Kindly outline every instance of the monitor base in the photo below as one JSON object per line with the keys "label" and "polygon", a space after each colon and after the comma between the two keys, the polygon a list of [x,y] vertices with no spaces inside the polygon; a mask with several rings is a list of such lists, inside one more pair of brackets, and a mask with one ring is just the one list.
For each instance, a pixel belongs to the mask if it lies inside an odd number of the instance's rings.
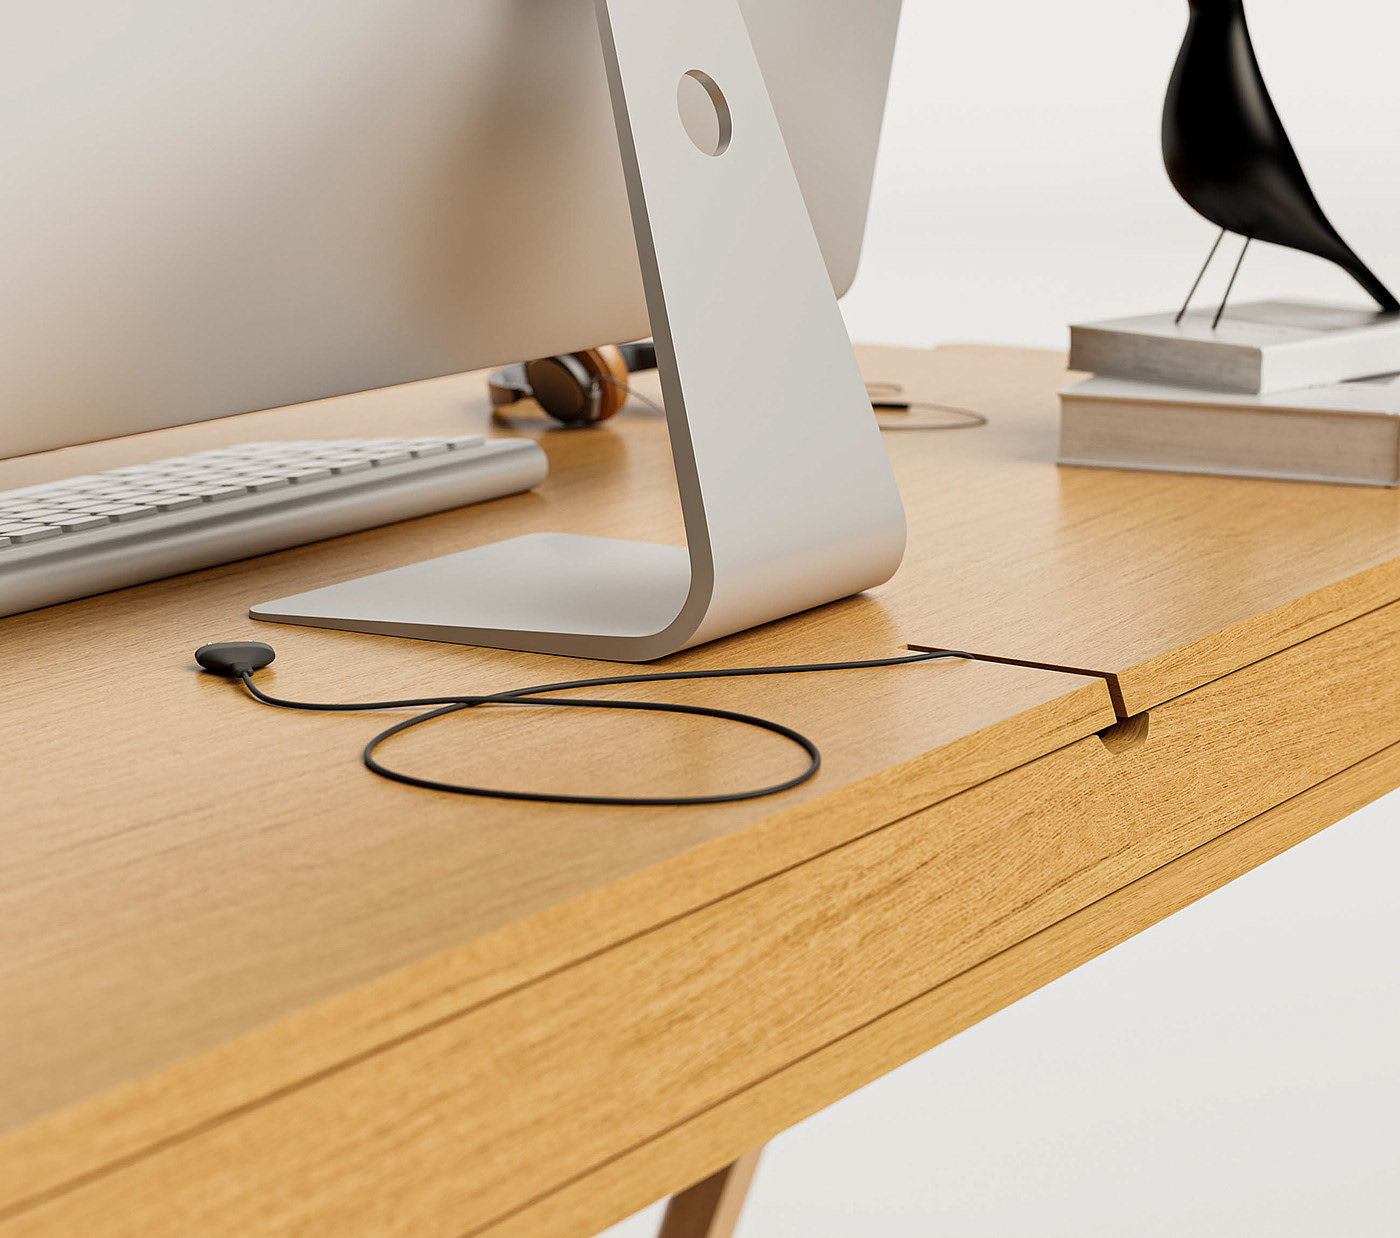
{"label": "monitor base", "polygon": [[253,618],[633,662],[648,660],[862,591],[891,577],[904,554],[905,523],[899,494],[819,247],[737,0],[597,0],[600,35],[654,339],[687,541],[686,549],[553,533],[519,538],[253,608]]}
{"label": "monitor base", "polygon": [[691,584],[689,557],[684,547],[557,533],[539,533],[519,537],[318,589],[251,608],[253,619],[396,636],[621,661],[644,661],[673,651],[678,634],[667,635],[684,608]]}

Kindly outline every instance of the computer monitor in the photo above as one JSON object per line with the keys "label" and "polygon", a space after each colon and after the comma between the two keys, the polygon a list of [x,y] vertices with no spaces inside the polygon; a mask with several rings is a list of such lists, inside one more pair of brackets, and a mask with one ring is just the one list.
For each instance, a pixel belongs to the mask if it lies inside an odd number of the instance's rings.
{"label": "computer monitor", "polygon": [[689,548],[541,533],[252,608],[256,618],[553,652],[642,660],[857,591],[889,577],[903,552],[903,512],[832,294],[854,275],[898,12],[897,0],[320,0],[218,6],[210,0],[141,0],[125,7],[78,0],[9,13],[0,64],[6,185],[0,196],[0,456],[410,380],[647,334],[655,335]]}
{"label": "computer monitor", "polygon": [[[0,74],[0,458],[630,339],[650,332],[592,0],[263,0],[233,5],[206,0],[5,4]],[[743,0],[742,5],[835,287],[843,292],[856,270],[899,6],[896,0]]]}

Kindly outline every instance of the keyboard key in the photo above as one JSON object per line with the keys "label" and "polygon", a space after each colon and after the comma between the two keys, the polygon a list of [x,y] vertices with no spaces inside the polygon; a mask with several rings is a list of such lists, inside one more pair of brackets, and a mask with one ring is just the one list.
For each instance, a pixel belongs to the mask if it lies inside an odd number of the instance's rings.
{"label": "keyboard key", "polygon": [[35,524],[30,526],[10,529],[7,534],[12,543],[25,544],[62,535],[62,529],[56,526]]}
{"label": "keyboard key", "polygon": [[133,504],[107,507],[99,510],[98,514],[104,515],[115,521],[125,522],[149,516],[155,515],[157,508],[148,505]]}
{"label": "keyboard key", "polygon": [[62,526],[73,520],[87,518],[91,513],[84,511],[79,511],[52,509],[44,513],[44,519],[41,523],[53,524]]}
{"label": "keyboard key", "polygon": [[50,509],[51,505],[36,503],[19,504],[7,505],[0,513],[0,518],[18,521],[37,513],[41,513]]}
{"label": "keyboard key", "polygon": [[149,489],[144,487],[140,489],[134,489],[123,497],[122,505],[127,506],[139,505],[144,506],[154,506],[158,499],[172,493],[171,488]]}
{"label": "keyboard key", "polygon": [[67,519],[61,518],[55,519],[54,523],[60,524],[64,532],[79,532],[105,526],[110,523],[109,519],[106,515],[92,514],[90,515],[76,515]]}

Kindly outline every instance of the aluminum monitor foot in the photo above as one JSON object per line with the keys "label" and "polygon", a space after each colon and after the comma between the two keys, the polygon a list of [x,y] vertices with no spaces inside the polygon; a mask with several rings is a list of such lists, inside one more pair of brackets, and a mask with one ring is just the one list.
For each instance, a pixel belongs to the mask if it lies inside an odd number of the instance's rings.
{"label": "aluminum monitor foot", "polygon": [[598,0],[599,24],[658,360],[688,544],[687,549],[559,534],[518,538],[252,608],[256,619],[625,661],[646,661],[861,591],[889,579],[902,558],[905,534],[902,505],[817,243],[736,0]]}
{"label": "aluminum monitor foot", "polygon": [[557,533],[541,533],[511,539],[302,594],[253,609],[257,619],[513,649],[620,660],[645,660],[672,651],[662,642],[654,653],[647,650],[679,616],[690,590],[689,560],[685,548]]}

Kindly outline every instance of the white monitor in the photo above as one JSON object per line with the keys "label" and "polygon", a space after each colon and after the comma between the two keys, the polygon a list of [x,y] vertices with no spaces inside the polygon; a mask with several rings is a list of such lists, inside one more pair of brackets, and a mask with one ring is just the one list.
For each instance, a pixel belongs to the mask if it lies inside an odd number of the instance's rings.
{"label": "white monitor", "polygon": [[[0,0],[0,457],[615,342],[650,334],[593,0],[129,0],[64,0],[60,3]],[[745,16],[837,291],[850,284],[859,251],[899,7],[898,0],[741,0]]]}
{"label": "white monitor", "polygon": [[897,0],[284,0],[9,3],[0,54],[0,456],[653,334],[688,545],[676,546],[542,532],[251,607],[255,619],[544,652],[644,661],[856,592],[889,578],[904,552],[903,508],[832,291],[850,282],[859,250],[898,12]]}

